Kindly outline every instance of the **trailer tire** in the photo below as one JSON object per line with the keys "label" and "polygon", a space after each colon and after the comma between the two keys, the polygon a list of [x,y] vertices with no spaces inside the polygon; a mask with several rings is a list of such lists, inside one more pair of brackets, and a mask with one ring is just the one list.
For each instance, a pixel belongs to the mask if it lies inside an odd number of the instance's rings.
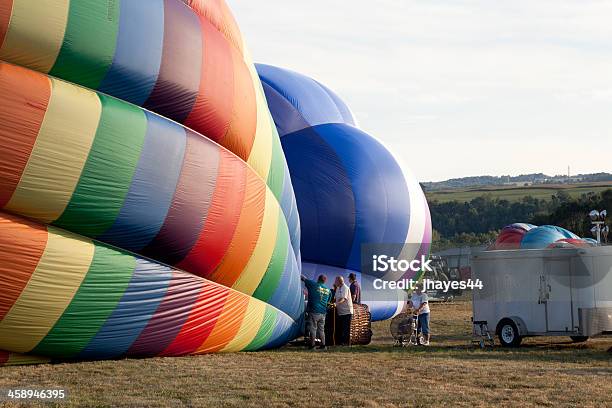
{"label": "trailer tire", "polygon": [[522,341],[522,337],[519,332],[517,325],[510,319],[505,318],[498,325],[498,337],[500,342],[502,346],[507,347],[518,347]]}
{"label": "trailer tire", "polygon": [[570,336],[571,340],[575,343],[578,343],[585,342],[590,338],[587,336]]}

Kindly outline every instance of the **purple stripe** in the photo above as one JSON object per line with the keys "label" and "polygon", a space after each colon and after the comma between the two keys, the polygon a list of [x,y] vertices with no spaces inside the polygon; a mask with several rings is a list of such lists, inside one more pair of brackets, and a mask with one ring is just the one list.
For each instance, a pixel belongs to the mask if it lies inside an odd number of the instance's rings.
{"label": "purple stripe", "polygon": [[156,237],[142,250],[143,254],[166,264],[175,265],[185,257],[196,243],[204,224],[215,191],[219,160],[219,146],[209,141],[193,131],[186,129],[187,139],[183,165],[175,193],[163,225]]}
{"label": "purple stripe", "polygon": [[165,350],[170,343],[174,340],[189,316],[193,307],[197,300],[202,288],[201,282],[184,273],[175,273],[172,278],[166,295],[150,320],[128,351],[127,355],[148,356],[154,356],[158,355]]}
{"label": "purple stripe", "polygon": [[162,56],[162,61],[157,81],[144,107],[157,113],[182,123],[193,109],[199,90],[203,48],[200,20],[194,11],[184,4],[175,0],[164,0],[164,36]]}

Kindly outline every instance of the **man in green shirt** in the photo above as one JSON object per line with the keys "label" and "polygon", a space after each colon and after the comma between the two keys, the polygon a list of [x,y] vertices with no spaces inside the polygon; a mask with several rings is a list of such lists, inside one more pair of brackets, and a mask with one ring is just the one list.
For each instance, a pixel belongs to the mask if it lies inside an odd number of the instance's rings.
{"label": "man in green shirt", "polygon": [[327,279],[325,275],[319,275],[318,279],[316,282],[303,276],[301,278],[304,282],[308,293],[307,314],[308,312],[310,339],[310,349],[314,349],[317,336],[321,342],[319,349],[325,350],[325,319],[327,311],[327,305],[331,295],[331,290],[325,284]]}

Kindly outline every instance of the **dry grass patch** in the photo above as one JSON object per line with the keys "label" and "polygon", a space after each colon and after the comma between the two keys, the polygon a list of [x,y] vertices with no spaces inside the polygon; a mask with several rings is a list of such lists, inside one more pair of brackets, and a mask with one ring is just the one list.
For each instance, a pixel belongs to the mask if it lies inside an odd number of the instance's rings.
{"label": "dry grass patch", "polygon": [[469,346],[471,330],[469,301],[461,301],[450,304],[432,304],[433,346],[428,348],[393,348],[387,321],[374,324],[375,337],[371,346],[333,349],[327,352],[312,352],[289,346],[279,350],[263,352],[209,355],[180,358],[128,359],[124,360],[0,368],[0,388],[17,386],[64,387],[70,391],[70,400],[57,406],[124,406],[128,407],[155,406],[227,406],[248,407],[343,406],[382,407],[411,406],[552,406],[574,406],[593,407],[612,406],[612,355],[605,351],[612,345],[612,341],[604,338],[591,340],[584,344],[571,344],[569,340],[548,338],[528,339],[524,347],[513,351],[499,348],[483,351]]}

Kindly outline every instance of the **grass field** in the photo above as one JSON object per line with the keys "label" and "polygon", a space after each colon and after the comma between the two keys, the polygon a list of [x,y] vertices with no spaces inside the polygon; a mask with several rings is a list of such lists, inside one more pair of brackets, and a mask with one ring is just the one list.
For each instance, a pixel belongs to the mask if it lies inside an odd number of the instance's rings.
{"label": "grass field", "polygon": [[612,188],[612,182],[602,182],[600,183],[560,184],[541,185],[521,187],[503,186],[480,187],[461,189],[443,190],[426,193],[428,200],[432,201],[436,200],[440,202],[444,202],[456,200],[461,202],[468,201],[480,196],[488,195],[494,198],[505,199],[511,201],[516,201],[521,199],[526,196],[542,199],[550,199],[557,191],[562,190],[574,197],[590,192],[600,192],[604,190]]}
{"label": "grass field", "polygon": [[471,329],[469,301],[458,301],[453,303],[432,305],[433,346],[428,347],[394,348],[388,330],[389,322],[374,323],[374,342],[368,346],[335,349],[325,352],[314,352],[290,346],[275,351],[209,355],[179,358],[129,359],[125,360],[0,368],[0,388],[15,387],[64,387],[69,390],[69,400],[57,406],[166,407],[234,406],[239,407],[349,406],[372,407],[500,406],[599,407],[612,406],[612,354],[606,351],[612,344],[610,338],[597,338],[582,344],[573,344],[564,338],[528,338],[524,346],[514,351],[496,347],[485,351],[469,346]]}

